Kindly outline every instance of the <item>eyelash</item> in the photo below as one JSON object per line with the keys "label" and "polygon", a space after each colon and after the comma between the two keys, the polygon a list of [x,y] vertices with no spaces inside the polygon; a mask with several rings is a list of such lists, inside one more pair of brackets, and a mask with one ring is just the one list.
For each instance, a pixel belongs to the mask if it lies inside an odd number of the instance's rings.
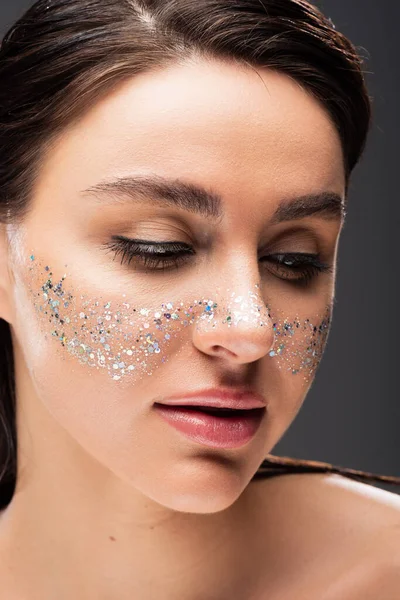
{"label": "eyelash", "polygon": [[[187,262],[189,255],[194,255],[195,253],[192,247],[182,242],[151,242],[143,240],[134,240],[120,236],[115,236],[111,242],[104,244],[106,248],[115,253],[114,258],[121,254],[121,264],[125,263],[129,265],[134,258],[138,258],[147,271],[163,271],[176,268]],[[321,273],[332,273],[332,267],[328,264],[321,262],[318,254],[300,253],[278,253],[265,256],[274,264],[286,274],[279,279],[288,280],[293,284],[306,286]],[[291,278],[286,275],[291,273],[301,275]],[[292,266],[285,264],[288,260],[292,262]],[[162,269],[158,268],[161,263]]]}

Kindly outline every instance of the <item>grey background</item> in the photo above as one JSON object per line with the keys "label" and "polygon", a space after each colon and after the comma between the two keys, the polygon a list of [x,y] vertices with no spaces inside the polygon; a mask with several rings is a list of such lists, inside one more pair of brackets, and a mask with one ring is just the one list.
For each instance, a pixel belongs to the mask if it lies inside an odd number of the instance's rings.
{"label": "grey background", "polygon": [[[399,102],[400,77],[398,71],[399,53],[397,47],[400,3],[389,0],[321,0],[318,4],[327,16],[331,17],[337,29],[348,36],[366,58],[367,82],[374,101],[374,123],[366,153],[354,173],[349,193],[349,211],[340,244],[335,306],[333,324],[324,357],[313,385],[299,414],[283,438],[273,450],[274,454],[325,461],[338,465],[383,474],[400,476],[398,433],[400,427],[399,362],[398,341],[400,330],[398,317],[400,298],[398,282],[399,272],[400,209],[397,187],[397,140],[400,129]],[[33,2],[24,0],[0,0],[0,36]],[[400,487],[383,485],[379,487],[400,493]]]}

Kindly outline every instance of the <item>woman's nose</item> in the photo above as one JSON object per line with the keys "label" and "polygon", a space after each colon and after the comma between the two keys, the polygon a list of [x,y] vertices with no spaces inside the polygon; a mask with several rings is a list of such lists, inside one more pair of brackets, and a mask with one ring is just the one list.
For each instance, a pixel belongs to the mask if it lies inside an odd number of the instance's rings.
{"label": "woman's nose", "polygon": [[230,360],[236,363],[250,363],[262,358],[271,351],[274,343],[274,332],[272,320],[269,311],[258,290],[258,285],[255,292],[240,293],[230,292],[215,295],[216,300],[207,303],[204,312],[197,317],[193,331],[193,343],[201,352],[214,356]]}

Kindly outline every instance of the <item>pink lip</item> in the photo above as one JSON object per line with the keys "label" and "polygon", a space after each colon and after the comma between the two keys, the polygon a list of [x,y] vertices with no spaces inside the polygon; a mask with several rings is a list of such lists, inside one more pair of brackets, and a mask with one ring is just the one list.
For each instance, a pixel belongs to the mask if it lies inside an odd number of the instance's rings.
{"label": "pink lip", "polygon": [[266,408],[267,404],[265,399],[260,394],[246,390],[239,390],[216,388],[211,388],[180,395],[173,395],[166,398],[161,398],[161,401],[157,401],[157,404],[173,406],[191,406],[208,407],[244,410],[259,408]]}
{"label": "pink lip", "polygon": [[176,430],[195,442],[209,447],[230,449],[242,447],[250,441],[256,434],[266,414],[265,406],[257,410],[241,411],[234,412],[229,416],[225,416],[203,412],[199,410],[176,406],[168,406],[160,404],[155,404],[155,411]]}

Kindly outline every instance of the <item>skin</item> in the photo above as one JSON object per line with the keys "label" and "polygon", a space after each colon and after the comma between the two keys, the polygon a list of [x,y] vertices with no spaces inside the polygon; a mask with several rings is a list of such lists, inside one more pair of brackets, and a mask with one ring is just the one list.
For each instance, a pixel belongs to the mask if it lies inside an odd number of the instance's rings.
{"label": "skin", "polygon": [[[319,323],[333,303],[337,246],[342,220],[321,214],[273,225],[270,219],[282,199],[315,192],[334,192],[344,199],[345,187],[342,151],[338,134],[325,109],[296,83],[284,75],[215,61],[175,66],[125,81],[64,133],[42,165],[30,212],[21,227],[2,227],[0,316],[11,323],[16,365],[19,459],[17,492],[1,519],[2,535],[15,585],[34,590],[40,598],[70,598],[78,590],[81,598],[206,598],[217,585],[222,598],[245,590],[261,565],[253,559],[260,541],[254,534],[260,522],[260,501],[250,480],[263,460],[293,422],[313,381],[315,370],[293,374],[287,365],[300,364],[309,340],[298,331],[284,358],[269,356],[275,342],[273,322]],[[171,326],[172,336],[159,355],[143,356],[145,366],[114,381],[107,369],[84,364],[52,335],[56,322],[38,310],[48,266],[56,283],[66,274],[64,288],[73,299],[63,315],[77,321],[86,301],[92,308],[96,302],[111,302],[112,311],[122,310],[120,333],[110,342],[110,353],[116,352],[123,333],[128,333],[131,306],[155,310],[167,301],[189,307],[197,297],[219,299],[213,327],[196,312],[192,324]],[[229,384],[250,387],[265,396],[269,410],[255,437],[242,448],[217,450],[189,440],[164,423],[152,406],[158,397]],[[214,223],[187,210],[111,199],[107,202],[81,196],[82,191],[106,178],[136,173],[176,177],[215,189],[223,198],[224,215]],[[113,235],[189,243],[197,254],[177,270],[145,272],[138,264],[123,265],[102,247]],[[260,256],[282,252],[318,253],[332,271],[319,274],[307,288],[299,288],[278,270],[256,259]],[[229,328],[222,318],[240,295],[246,299],[240,310],[242,319]],[[141,334],[145,319],[134,320],[134,336]],[[239,548],[246,553],[237,569]],[[89,344],[89,333],[85,328],[80,335]]]}

